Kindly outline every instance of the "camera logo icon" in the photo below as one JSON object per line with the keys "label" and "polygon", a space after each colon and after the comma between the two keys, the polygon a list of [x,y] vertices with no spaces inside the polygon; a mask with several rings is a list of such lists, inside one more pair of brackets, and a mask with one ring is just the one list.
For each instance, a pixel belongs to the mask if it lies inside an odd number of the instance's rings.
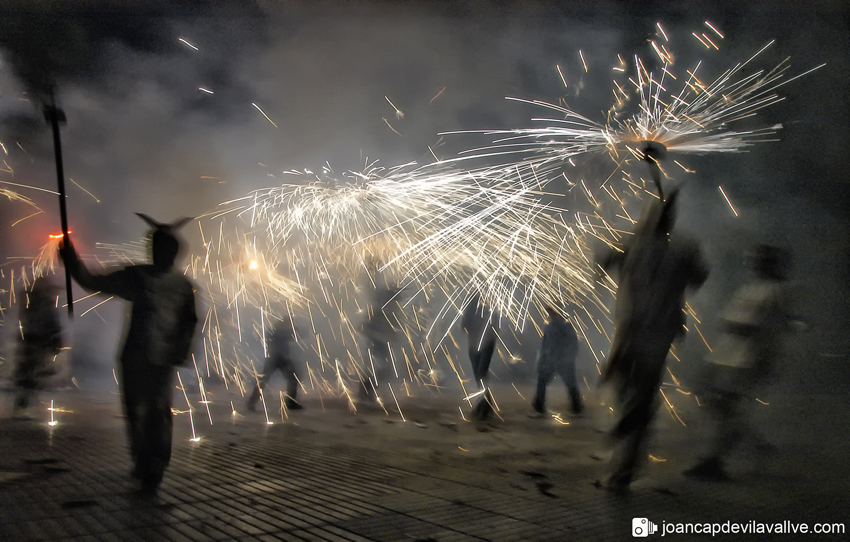
{"label": "camera logo icon", "polygon": [[632,518],[632,537],[646,537],[657,532],[658,528],[657,524],[650,521],[646,518]]}

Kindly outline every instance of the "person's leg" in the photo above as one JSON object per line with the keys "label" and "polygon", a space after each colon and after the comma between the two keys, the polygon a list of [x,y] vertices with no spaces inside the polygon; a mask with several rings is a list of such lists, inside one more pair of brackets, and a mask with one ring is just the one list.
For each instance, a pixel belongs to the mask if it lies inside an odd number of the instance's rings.
{"label": "person's leg", "polygon": [[574,358],[574,354],[571,359],[568,353],[567,359],[558,366],[558,372],[565,384],[571,401],[571,411],[575,414],[580,414],[583,410],[583,404],[577,383]]}
{"label": "person's leg", "polygon": [[545,408],[546,392],[548,385],[551,381],[553,373],[550,363],[541,361],[538,365],[538,370],[537,383],[535,395],[532,401],[532,407],[537,413],[545,413]]}
{"label": "person's leg", "polygon": [[360,384],[358,390],[358,399],[360,400],[371,401],[375,399],[374,392],[374,387],[372,383],[372,378],[369,373],[364,371],[361,375]]}
{"label": "person's leg", "polygon": [[16,384],[16,390],[14,406],[14,412],[15,416],[19,415],[23,416],[26,414],[19,414],[19,413],[28,409],[32,398],[35,394],[35,387],[30,381],[18,381]]}
{"label": "person's leg", "polygon": [[376,373],[375,380],[377,386],[384,386],[393,377],[394,372],[389,343],[376,343],[373,352],[377,354],[375,358],[375,369]]}
{"label": "person's leg", "polygon": [[489,390],[486,386],[487,378],[489,371],[489,367],[495,348],[495,340],[485,342],[482,346],[478,354],[476,379],[480,386],[483,381],[485,391],[473,410],[473,415],[480,420],[486,420],[493,412],[493,400]]}
{"label": "person's leg", "polygon": [[28,343],[24,342],[20,347],[20,357],[15,367],[14,375],[14,379],[16,390],[16,396],[14,406],[14,411],[17,416],[19,410],[24,410],[28,408],[32,397],[34,396],[37,385],[37,379],[36,374],[38,363],[37,355],[35,347]]}
{"label": "person's leg", "polygon": [[160,366],[150,364],[148,368],[146,378],[148,386],[142,400],[144,404],[144,418],[143,422],[144,438],[141,447],[145,456],[149,458],[147,467],[142,479],[143,487],[149,490],[155,489],[162,480],[163,474],[170,461],[172,445],[173,421],[171,412],[175,369],[170,366]]}
{"label": "person's leg", "polygon": [[247,408],[253,412],[260,399],[262,390],[270,380],[274,372],[278,366],[278,361],[272,357],[267,357],[264,363],[262,371],[257,379],[247,403]]}
{"label": "person's leg", "polygon": [[615,450],[611,460],[612,469],[608,482],[608,488],[617,491],[625,491],[632,481],[644,455],[644,450],[649,427],[655,408],[655,390],[633,389],[630,396],[623,404],[623,413],[612,434],[615,441]]}
{"label": "person's leg", "polygon": [[145,459],[140,448],[143,437],[143,432],[141,421],[143,407],[141,398],[146,385],[144,375],[140,373],[138,361],[130,359],[123,359],[119,361],[120,373],[120,384],[127,427],[131,455],[135,468],[132,474],[139,476],[144,467]]}
{"label": "person's leg", "polygon": [[709,398],[708,407],[714,427],[714,433],[708,454],[695,465],[682,473],[691,478],[720,481],[729,479],[724,467],[723,458],[741,441],[741,432],[736,419],[737,404],[740,400],[735,394],[723,391],[715,390],[714,395]]}
{"label": "person's leg", "polygon": [[480,352],[477,348],[477,345],[470,345],[468,350],[468,354],[472,371],[472,377],[476,389],[480,389],[481,385],[481,382],[478,377],[479,373],[480,357],[481,357]]}
{"label": "person's leg", "polygon": [[287,396],[285,399],[285,404],[288,409],[299,410],[304,407],[297,401],[298,385],[299,385],[294,363],[290,360],[286,360],[285,364],[281,367],[281,371],[287,380]]}
{"label": "person's leg", "polygon": [[389,355],[388,344],[370,338],[368,343],[369,345],[367,353],[366,365],[361,375],[361,380],[359,392],[359,399],[371,402],[377,401],[378,397],[378,389],[388,376]]}
{"label": "person's leg", "polygon": [[495,348],[495,339],[486,342],[483,344],[479,353],[478,370],[478,379],[486,382],[489,371],[489,368]]}
{"label": "person's leg", "polygon": [[719,403],[716,408],[716,420],[718,425],[715,440],[711,449],[711,457],[715,457],[721,459],[731,453],[741,441],[743,434],[739,409],[740,409],[741,398],[738,394],[727,393],[722,396]]}
{"label": "person's leg", "polygon": [[665,344],[661,341],[649,341],[643,344],[636,343],[623,354],[623,362],[628,366],[641,369],[632,371],[628,381],[622,381],[620,389],[620,408],[622,413],[619,421],[612,431],[612,436],[616,443],[615,452],[612,458],[612,472],[608,480],[608,488],[617,491],[625,491],[632,481],[641,462],[646,456],[645,450],[650,424],[654,416],[658,391],[664,368],[669,342]]}

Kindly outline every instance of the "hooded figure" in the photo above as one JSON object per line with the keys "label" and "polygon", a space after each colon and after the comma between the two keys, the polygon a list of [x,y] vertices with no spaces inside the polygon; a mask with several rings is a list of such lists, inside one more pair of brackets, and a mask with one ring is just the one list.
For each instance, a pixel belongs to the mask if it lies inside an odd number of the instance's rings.
{"label": "hooded figure", "polygon": [[255,411],[263,389],[271,378],[275,371],[279,371],[287,378],[287,393],[284,403],[287,409],[294,410],[299,410],[304,407],[297,401],[298,381],[295,365],[292,359],[291,348],[295,340],[295,329],[291,321],[287,318],[276,323],[273,328],[268,341],[268,354],[261,374],[257,380],[257,384],[248,400],[247,407],[251,412]]}
{"label": "hooded figure", "polygon": [[145,215],[139,214],[153,229],[149,236],[149,247],[152,263],[108,269],[103,274],[92,274],[79,259],[72,244],[62,249],[60,253],[73,278],[86,290],[121,297],[131,303],[130,319],[120,359],[120,371],[125,413],[127,420],[131,452],[135,465],[132,475],[140,480],[144,490],[152,491],[156,489],[170,460],[172,432],[171,406],[176,368],[185,364],[192,349],[197,325],[196,304],[193,284],[174,265],[181,245],[175,233],[175,229],[190,219],[182,219],[172,224],[160,224]]}
{"label": "hooded figure", "polygon": [[483,420],[487,419],[493,412],[493,401],[489,391],[486,386],[489,368],[496,344],[496,323],[499,317],[497,313],[493,313],[487,305],[481,302],[480,295],[476,293],[469,300],[464,310],[461,323],[468,336],[468,352],[476,385],[483,394],[473,409],[473,415],[476,419]]}
{"label": "hooded figure", "polygon": [[571,323],[565,319],[561,313],[553,307],[549,306],[546,310],[549,318],[549,322],[544,332],[537,363],[538,376],[535,396],[532,402],[533,409],[540,414],[545,413],[545,400],[547,387],[556,373],[560,375],[566,386],[571,400],[571,409],[573,414],[578,415],[583,411],[583,405],[577,384],[575,370],[575,362],[578,350],[578,340],[576,332]]}
{"label": "hooded figure", "polygon": [[20,342],[19,359],[15,369],[14,378],[17,391],[17,395],[14,407],[15,412],[26,409],[36,391],[43,386],[45,379],[55,372],[49,364],[62,347],[62,341],[60,321],[54,303],[55,295],[52,287],[45,277],[38,277],[26,293],[25,302],[20,314]]}
{"label": "hooded figure", "polygon": [[613,381],[617,387],[621,416],[611,435],[619,447],[612,458],[614,471],[608,481],[608,487],[615,491],[626,490],[631,482],[654,411],[656,395],[663,375],[667,354],[674,339],[684,331],[684,296],[687,289],[699,287],[708,277],[708,268],[695,241],[672,232],[676,216],[675,208],[678,192],[673,192],[666,201],[652,202],[637,225],[634,236],[620,253],[613,253],[602,260],[601,265],[615,276],[618,283],[615,313],[615,331],[607,363],[602,372],[600,383]]}

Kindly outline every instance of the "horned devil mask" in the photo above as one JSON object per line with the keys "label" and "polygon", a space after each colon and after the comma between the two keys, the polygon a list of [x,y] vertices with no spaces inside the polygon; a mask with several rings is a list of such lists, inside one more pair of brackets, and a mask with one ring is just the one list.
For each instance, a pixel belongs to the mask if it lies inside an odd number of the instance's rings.
{"label": "horned devil mask", "polygon": [[141,218],[152,228],[149,238],[149,248],[154,266],[162,268],[167,268],[173,265],[180,250],[181,246],[180,241],[176,235],[176,230],[192,219],[188,217],[181,218],[170,224],[158,222],[143,213],[135,213]]}

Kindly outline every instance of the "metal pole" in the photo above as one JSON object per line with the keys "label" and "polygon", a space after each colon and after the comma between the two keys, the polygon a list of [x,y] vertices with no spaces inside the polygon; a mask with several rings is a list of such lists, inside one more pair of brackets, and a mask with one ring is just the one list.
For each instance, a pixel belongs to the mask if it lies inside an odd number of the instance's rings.
{"label": "metal pole", "polygon": [[665,158],[667,151],[666,146],[656,141],[645,140],[640,142],[640,148],[643,154],[643,158],[648,164],[652,178],[658,190],[661,201],[665,201],[665,197],[663,191],[661,183],[661,178],[662,174],[659,163]]}
{"label": "metal pole", "polygon": [[[66,195],[59,125],[60,121],[65,121],[64,113],[55,106],[55,104],[47,105],[45,113],[52,127],[57,176],[57,181],[59,194],[60,214],[63,237],[63,242],[66,247],[70,245],[68,226],[66,203]],[[70,271],[66,264],[65,269],[66,295],[69,318],[73,318],[73,309],[72,288]]]}

